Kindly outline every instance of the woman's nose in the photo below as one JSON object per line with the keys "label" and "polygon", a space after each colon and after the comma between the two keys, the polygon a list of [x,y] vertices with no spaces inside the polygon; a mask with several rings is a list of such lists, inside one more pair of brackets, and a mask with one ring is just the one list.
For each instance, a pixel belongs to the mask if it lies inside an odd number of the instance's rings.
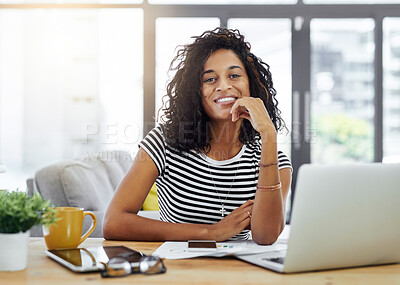
{"label": "woman's nose", "polygon": [[231,87],[230,82],[226,79],[220,79],[216,88],[216,91],[221,91],[229,89]]}

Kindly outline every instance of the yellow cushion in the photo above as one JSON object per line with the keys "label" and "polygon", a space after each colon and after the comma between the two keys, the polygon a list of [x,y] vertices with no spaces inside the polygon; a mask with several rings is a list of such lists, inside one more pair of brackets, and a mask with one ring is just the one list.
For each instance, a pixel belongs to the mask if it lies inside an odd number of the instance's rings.
{"label": "yellow cushion", "polygon": [[158,197],[157,192],[156,184],[154,183],[148,195],[143,204],[142,209],[142,210],[147,211],[159,211]]}

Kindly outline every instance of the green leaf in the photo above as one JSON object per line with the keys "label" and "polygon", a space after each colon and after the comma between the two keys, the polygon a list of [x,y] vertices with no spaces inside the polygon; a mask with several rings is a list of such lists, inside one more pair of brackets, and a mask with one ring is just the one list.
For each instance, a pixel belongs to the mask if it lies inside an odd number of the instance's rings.
{"label": "green leaf", "polygon": [[0,190],[0,233],[13,233],[24,232],[36,225],[50,225],[56,223],[56,209],[38,193],[35,193],[32,197],[23,192],[17,191],[9,192],[5,190]]}

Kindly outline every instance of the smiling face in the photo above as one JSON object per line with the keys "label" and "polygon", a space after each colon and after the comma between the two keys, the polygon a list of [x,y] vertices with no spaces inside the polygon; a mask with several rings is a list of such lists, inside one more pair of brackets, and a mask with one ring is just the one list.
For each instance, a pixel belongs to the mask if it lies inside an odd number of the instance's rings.
{"label": "smiling face", "polygon": [[231,120],[232,117],[230,113],[231,107],[238,98],[245,97],[250,97],[249,84],[249,80],[244,65],[234,51],[225,49],[219,49],[211,54],[207,61],[205,62],[202,75],[202,85],[201,89],[202,93],[202,103],[206,113],[211,120]]}

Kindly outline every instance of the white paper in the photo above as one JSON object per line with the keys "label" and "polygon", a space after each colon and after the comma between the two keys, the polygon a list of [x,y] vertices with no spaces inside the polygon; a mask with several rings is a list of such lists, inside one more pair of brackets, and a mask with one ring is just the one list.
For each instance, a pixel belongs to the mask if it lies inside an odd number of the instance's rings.
{"label": "white paper", "polygon": [[280,236],[277,242],[272,245],[267,246],[257,245],[253,240],[237,241],[217,242],[217,251],[214,250],[210,251],[194,252],[188,251],[188,242],[178,242],[168,241],[163,244],[152,254],[161,258],[170,259],[184,259],[204,256],[213,257],[220,257],[230,255],[245,255],[276,251],[287,250],[287,241],[289,234],[289,228],[285,229]]}

